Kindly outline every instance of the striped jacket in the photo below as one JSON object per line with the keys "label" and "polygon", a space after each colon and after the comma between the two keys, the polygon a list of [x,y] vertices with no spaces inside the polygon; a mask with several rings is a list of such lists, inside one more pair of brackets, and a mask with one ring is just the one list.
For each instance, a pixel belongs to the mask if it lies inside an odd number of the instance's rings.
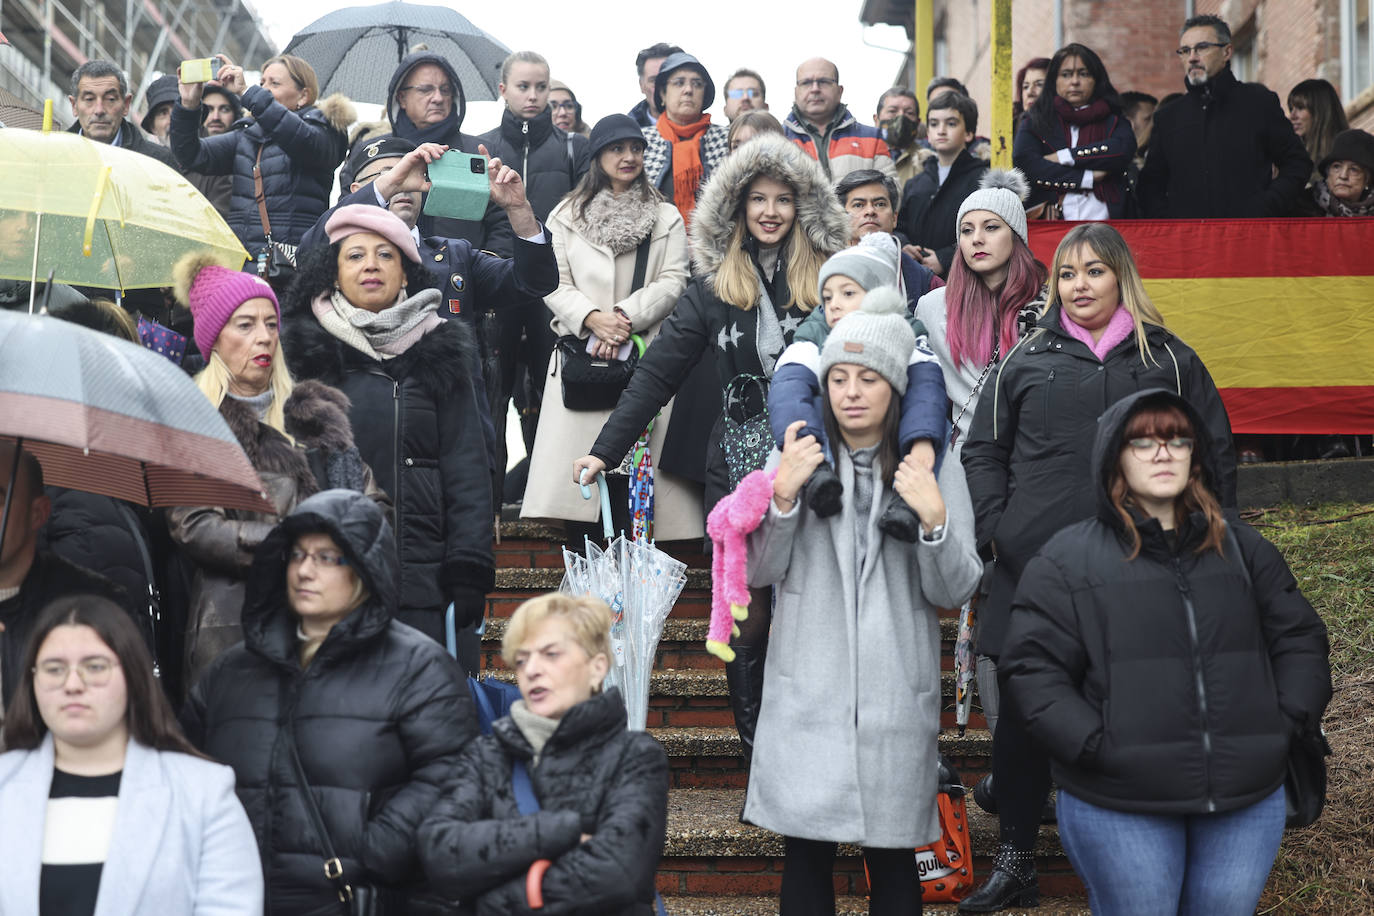
{"label": "striped jacket", "polygon": [[[875,169],[896,180],[896,171],[891,152],[876,127],[860,124],[842,104],[823,133],[818,133],[794,108],[784,123],[785,135],[818,161],[833,184],[851,172],[863,169]],[[818,148],[824,150],[824,155],[818,155]]]}

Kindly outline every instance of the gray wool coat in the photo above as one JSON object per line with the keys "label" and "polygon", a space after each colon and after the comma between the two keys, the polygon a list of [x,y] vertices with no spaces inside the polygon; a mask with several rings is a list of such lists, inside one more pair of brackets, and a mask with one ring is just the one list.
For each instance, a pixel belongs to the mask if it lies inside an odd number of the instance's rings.
{"label": "gray wool coat", "polygon": [[855,843],[874,848],[911,848],[933,842],[939,832],[936,804],[940,688],[938,607],[958,607],[976,588],[983,568],[976,552],[972,506],[959,461],[944,461],[938,483],[948,511],[944,534],[938,541],[910,544],[886,537],[876,526],[884,506],[899,496],[886,486],[876,492],[867,525],[867,550],[862,577],[856,577],[856,517],[851,499],[855,472],[846,449],[840,448],[837,471],[847,493],[842,513],[823,520],[800,504],[784,515],[773,504],[749,543],[749,584],[778,586],[744,820],[784,835],[816,840]]}

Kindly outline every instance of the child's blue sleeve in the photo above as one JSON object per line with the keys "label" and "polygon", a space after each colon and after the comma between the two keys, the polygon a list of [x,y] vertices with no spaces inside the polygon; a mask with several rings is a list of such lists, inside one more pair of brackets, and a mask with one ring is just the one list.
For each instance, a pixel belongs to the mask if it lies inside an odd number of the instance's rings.
{"label": "child's blue sleeve", "polygon": [[787,427],[797,420],[804,420],[806,425],[797,436],[812,435],[826,448],[826,442],[821,404],[821,387],[819,381],[819,350],[814,344],[803,342],[790,345],[780,357],[770,383],[768,401],[769,421],[778,449],[782,448]]}
{"label": "child's blue sleeve", "polygon": [[925,345],[924,340],[918,338],[918,344],[907,367],[908,387],[902,399],[899,429],[901,453],[905,455],[917,440],[930,439],[935,451],[937,473],[941,464],[948,435],[947,400],[942,371],[936,357]]}

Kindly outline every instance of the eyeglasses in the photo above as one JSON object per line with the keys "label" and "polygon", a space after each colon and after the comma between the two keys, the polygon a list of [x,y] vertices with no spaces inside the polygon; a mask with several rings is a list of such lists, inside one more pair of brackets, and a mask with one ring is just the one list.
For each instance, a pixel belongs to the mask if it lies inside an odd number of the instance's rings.
{"label": "eyeglasses", "polygon": [[690,87],[692,90],[700,91],[705,88],[705,81],[699,78],[677,77],[667,80],[667,85],[673,88],[680,90]]}
{"label": "eyeglasses", "polygon": [[736,100],[746,98],[754,99],[761,97],[761,93],[758,89],[752,88],[727,89],[726,94],[728,99]]}
{"label": "eyeglasses", "polygon": [[1183,437],[1176,437],[1165,440],[1161,440],[1150,437],[1142,437],[1129,440],[1127,446],[1136,458],[1143,461],[1152,460],[1157,457],[1161,448],[1172,458],[1182,457],[1191,454],[1194,443],[1191,438]]}
{"label": "eyeglasses", "polygon": [[562,110],[573,111],[576,109],[576,103],[572,101],[554,101],[549,103],[552,110],[559,111],[564,111]]}
{"label": "eyeglasses", "polygon": [[[66,685],[73,667],[65,662],[53,660],[44,662],[33,669],[35,685],[38,689],[48,691],[61,689]],[[84,685],[88,687],[100,687],[106,685],[110,680],[117,663],[108,658],[99,657],[82,660],[74,668]]]}
{"label": "eyeglasses", "polygon": [[1182,46],[1176,49],[1176,54],[1181,58],[1189,57],[1193,51],[1202,54],[1214,48],[1220,48],[1229,44],[1229,42],[1205,42],[1199,42],[1193,46]]}
{"label": "eyeglasses", "polygon": [[838,80],[831,78],[827,78],[820,77],[816,78],[801,79],[796,82],[796,86],[800,88],[826,88],[838,85]]}
{"label": "eyeglasses", "polygon": [[429,84],[402,86],[400,92],[414,92],[423,97],[428,97],[437,92],[442,98],[451,98],[454,94],[454,90],[452,86],[448,84],[437,85]]}
{"label": "eyeglasses", "polygon": [[317,565],[332,567],[349,566],[348,558],[339,553],[330,551],[310,552],[297,548],[290,551],[288,558],[291,565],[299,565],[304,563],[306,559],[313,559]]}

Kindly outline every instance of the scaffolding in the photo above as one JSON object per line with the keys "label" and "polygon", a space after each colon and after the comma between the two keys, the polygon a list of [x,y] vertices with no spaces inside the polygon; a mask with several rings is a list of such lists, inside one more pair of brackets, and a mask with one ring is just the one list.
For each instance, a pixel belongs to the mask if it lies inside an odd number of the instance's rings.
{"label": "scaffolding", "polygon": [[0,87],[40,109],[44,99],[53,98],[56,111],[70,119],[67,103],[70,73],[89,59],[105,59],[121,67],[129,77],[135,112],[142,115],[145,90],[158,75],[175,72],[180,61],[221,52],[250,68],[277,51],[248,0],[0,0],[0,29],[12,45],[0,48]]}

